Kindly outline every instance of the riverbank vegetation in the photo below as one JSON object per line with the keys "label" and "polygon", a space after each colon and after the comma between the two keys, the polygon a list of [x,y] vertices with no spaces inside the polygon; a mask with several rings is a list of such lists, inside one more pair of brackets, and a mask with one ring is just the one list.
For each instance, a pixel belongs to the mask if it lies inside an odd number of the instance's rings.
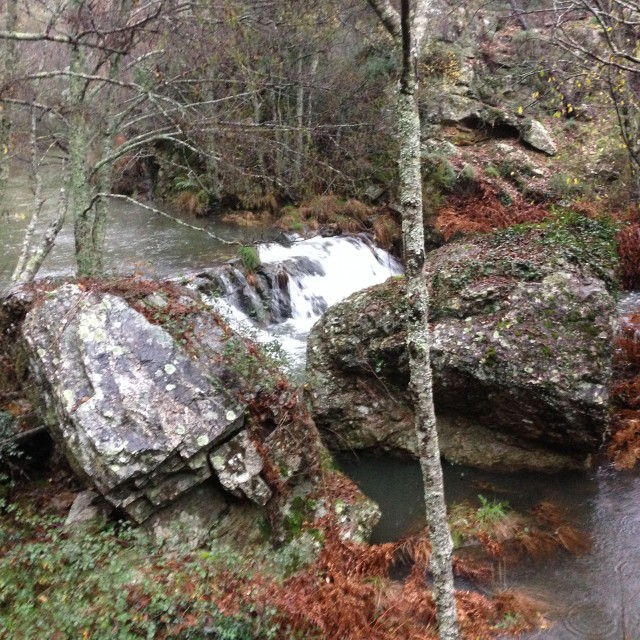
{"label": "riverbank vegetation", "polygon": [[[318,558],[307,557],[295,539],[273,550],[266,538],[239,549],[232,541],[216,541],[196,551],[159,547],[122,522],[94,522],[83,527],[64,527],[64,517],[80,486],[64,465],[47,467],[44,474],[33,473],[30,483],[17,483],[0,514],[0,629],[11,638],[30,638],[45,633],[52,638],[219,638],[235,640],[289,638],[402,639],[437,638],[434,605],[426,575],[431,550],[424,532],[398,542],[371,546],[342,540],[329,519],[309,530],[304,522],[299,532],[311,534],[324,542]],[[452,508],[451,523],[456,541],[455,573],[459,578],[472,579],[480,588],[457,591],[463,637],[482,639],[547,625],[542,612],[547,605],[523,593],[498,588],[492,567],[498,563],[504,570],[524,553],[539,557],[565,549],[577,554],[588,547],[553,505],[541,504],[527,517],[517,515],[502,504],[482,498],[477,507],[466,503]],[[494,590],[489,597],[483,585]]]}

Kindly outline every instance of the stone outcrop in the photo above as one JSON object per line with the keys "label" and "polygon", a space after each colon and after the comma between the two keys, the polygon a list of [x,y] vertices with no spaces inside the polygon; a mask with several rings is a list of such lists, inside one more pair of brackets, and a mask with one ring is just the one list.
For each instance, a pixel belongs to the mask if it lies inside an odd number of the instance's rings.
{"label": "stone outcrop", "polygon": [[[133,279],[113,286],[66,284],[49,293],[35,289],[26,304],[30,312],[18,314],[19,342],[26,353],[34,406],[73,468],[96,493],[80,494],[69,521],[91,521],[105,503],[125,513],[158,541],[173,545],[199,546],[211,535],[225,535],[234,540],[264,540],[264,522],[273,527],[272,538],[280,542],[290,541],[293,535],[286,525],[292,504],[304,503],[305,511],[294,518],[299,536],[303,517],[311,520],[325,516],[334,506],[325,489],[329,475],[339,473],[329,468],[330,457],[295,389],[256,346],[237,335],[210,311],[196,293],[171,283],[162,285]],[[353,487],[335,510],[335,522],[344,537],[367,538],[380,513],[376,507]],[[20,306],[17,298],[3,302]]]}
{"label": "stone outcrop", "polygon": [[31,370],[43,389],[50,411],[48,424],[53,437],[65,452],[73,467],[84,475],[112,505],[123,510],[137,523],[213,475],[207,456],[225,439],[242,427],[244,408],[223,388],[216,384],[206,366],[181,349],[166,330],[153,324],[119,297],[104,293],[85,292],[75,285],[65,285],[54,292],[26,316],[22,332],[29,351]]}
{"label": "stone outcrop", "polygon": [[[452,243],[429,254],[425,271],[431,287],[432,357],[435,399],[443,455],[452,461],[484,468],[545,470],[579,466],[600,446],[609,421],[608,388],[610,377],[615,305],[612,293],[616,260],[614,247],[596,221],[559,221],[522,231],[508,231]],[[313,330],[309,342],[307,367],[314,381],[311,397],[314,417],[330,446],[336,449],[372,448],[402,453],[415,454],[414,415],[407,390],[408,368],[404,344],[403,280],[393,279],[355,295],[330,309]]]}

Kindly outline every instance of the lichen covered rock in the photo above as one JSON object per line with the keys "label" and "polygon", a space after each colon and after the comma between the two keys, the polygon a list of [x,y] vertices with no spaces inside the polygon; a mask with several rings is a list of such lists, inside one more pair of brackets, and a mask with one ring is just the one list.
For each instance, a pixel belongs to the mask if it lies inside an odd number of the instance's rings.
{"label": "lichen covered rock", "polygon": [[113,505],[124,510],[135,521],[139,523],[212,475],[207,452],[243,426],[244,408],[213,379],[207,367],[179,346],[165,329],[153,324],[119,297],[101,292],[86,292],[75,285],[64,285],[28,313],[21,332],[28,347],[31,370],[43,389],[50,412],[48,421],[51,433],[66,454],[72,466],[91,482]]}
{"label": "lichen covered rock", "polygon": [[[315,509],[303,511],[293,532],[285,525],[290,519],[287,506],[293,500],[330,508],[339,497],[342,512],[333,519],[343,537],[367,536],[380,512],[349,481],[331,469],[330,458],[298,392],[272,358],[252,342],[235,333],[194,292],[176,285],[136,279],[63,285],[52,292],[36,289],[18,329],[31,376],[34,405],[74,469],[102,496],[161,542],[196,547],[213,535],[226,535],[238,542],[246,538],[264,540],[265,522],[276,542],[290,542],[322,515]],[[326,479],[332,472],[342,490],[334,497]]]}
{"label": "lichen covered rock", "polygon": [[[429,254],[425,271],[431,288],[432,358],[435,402],[443,454],[452,461],[485,468],[547,470],[581,465],[600,445],[608,424],[612,345],[615,314],[615,251],[610,230],[596,221],[569,216],[543,225],[472,238],[448,245]],[[415,454],[414,416],[408,392],[408,367],[404,344],[404,283],[399,278],[356,294],[330,310],[312,331],[308,349],[308,369],[314,381],[311,397],[314,417],[331,447],[338,449],[372,448]]]}

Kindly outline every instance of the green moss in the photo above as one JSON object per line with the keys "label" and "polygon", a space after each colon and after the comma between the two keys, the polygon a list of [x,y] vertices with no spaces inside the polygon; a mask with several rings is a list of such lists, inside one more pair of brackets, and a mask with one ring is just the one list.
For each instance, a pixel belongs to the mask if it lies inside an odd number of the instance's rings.
{"label": "green moss", "polygon": [[[572,263],[579,264],[584,268],[591,271],[593,275],[603,280],[612,294],[619,292],[618,263],[616,236],[619,230],[619,224],[607,216],[588,217],[574,211],[555,207],[544,222],[515,225],[494,234],[494,247],[506,244],[516,245],[525,242],[532,244],[530,254],[534,255],[541,250],[555,250],[562,259]],[[536,273],[535,264],[528,264],[524,270],[524,274],[529,273],[529,279],[536,279],[543,274]],[[519,269],[524,268],[526,263],[520,263]]]}
{"label": "green moss", "polygon": [[284,519],[284,527],[290,539],[296,538],[301,534],[304,523],[312,517],[315,509],[315,501],[299,496],[294,498],[289,509]]}
{"label": "green moss", "polygon": [[486,364],[497,364],[497,352],[495,347],[491,346],[484,352],[484,357]]}

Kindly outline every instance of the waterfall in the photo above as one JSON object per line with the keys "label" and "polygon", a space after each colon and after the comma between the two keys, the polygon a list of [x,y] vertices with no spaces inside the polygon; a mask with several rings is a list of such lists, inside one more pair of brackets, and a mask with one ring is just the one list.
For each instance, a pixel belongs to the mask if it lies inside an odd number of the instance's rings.
{"label": "waterfall", "polygon": [[[387,252],[374,246],[366,236],[343,236],[330,238],[318,237],[310,239],[293,238],[289,246],[273,243],[259,246],[261,265],[254,274],[244,275],[236,265],[228,265],[208,276],[209,287],[197,286],[205,294],[212,290],[211,282],[221,295],[206,298],[237,329],[264,343],[277,341],[295,369],[303,367],[308,333],[313,325],[329,307],[361,289],[383,282],[389,277],[402,274],[402,265]],[[200,274],[201,281],[206,274]]]}

